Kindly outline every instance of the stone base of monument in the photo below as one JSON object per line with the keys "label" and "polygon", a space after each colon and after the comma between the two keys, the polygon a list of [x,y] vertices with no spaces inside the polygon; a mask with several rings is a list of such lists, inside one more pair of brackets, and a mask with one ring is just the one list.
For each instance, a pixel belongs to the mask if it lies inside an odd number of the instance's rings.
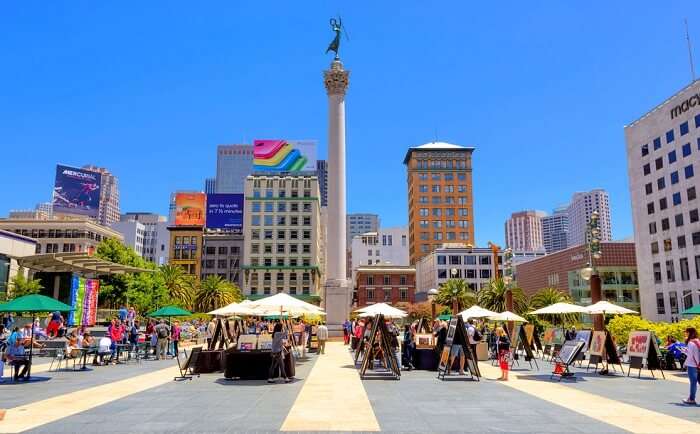
{"label": "stone base of monument", "polygon": [[326,314],[326,321],[330,337],[343,337],[343,331],[342,326],[345,320],[349,318],[352,289],[349,280],[344,279],[340,280],[327,280],[324,286],[323,304]]}

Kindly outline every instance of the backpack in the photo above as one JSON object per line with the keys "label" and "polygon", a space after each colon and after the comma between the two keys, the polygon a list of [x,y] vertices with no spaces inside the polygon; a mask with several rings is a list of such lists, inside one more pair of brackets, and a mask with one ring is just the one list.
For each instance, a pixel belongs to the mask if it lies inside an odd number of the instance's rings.
{"label": "backpack", "polygon": [[476,342],[478,342],[482,340],[483,336],[479,330],[475,327],[474,329],[473,340]]}
{"label": "backpack", "polygon": [[161,338],[167,338],[168,336],[168,329],[165,327],[159,327],[158,330],[158,337]]}

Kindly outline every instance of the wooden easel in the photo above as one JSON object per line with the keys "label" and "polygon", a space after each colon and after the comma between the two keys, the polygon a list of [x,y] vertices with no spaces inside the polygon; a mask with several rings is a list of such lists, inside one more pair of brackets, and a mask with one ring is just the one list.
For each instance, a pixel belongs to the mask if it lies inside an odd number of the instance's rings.
{"label": "wooden easel", "polygon": [[599,364],[604,363],[606,372],[611,365],[613,369],[616,373],[615,365],[620,366],[621,372],[624,373],[624,370],[622,366],[622,362],[617,352],[617,349],[608,330],[605,330],[605,339],[602,354],[594,354],[590,353],[593,340],[597,332],[593,331],[591,338],[591,344],[589,344],[589,359],[586,371],[588,372],[592,364],[595,371],[597,371]]}
{"label": "wooden easel", "polygon": [[629,361],[629,369],[627,374],[628,378],[632,369],[638,369],[638,378],[641,378],[641,371],[643,367],[643,363],[646,358],[647,368],[651,373],[653,378],[656,378],[654,374],[654,370],[659,370],[663,378],[666,379],[660,362],[661,354],[654,332],[648,331],[648,337],[649,341],[646,347],[646,351],[643,357],[639,356],[630,356]]}
{"label": "wooden easel", "polygon": [[521,325],[518,332],[518,336],[521,344],[521,346],[524,350],[525,356],[525,360],[529,362],[531,370],[533,362],[535,363],[535,367],[539,370],[539,367],[535,359],[536,359],[532,351],[532,346],[528,343],[527,336],[524,325]]}
{"label": "wooden easel", "polygon": [[451,369],[450,358],[452,347],[456,345],[460,345],[465,355],[465,364],[469,373],[471,378],[479,381],[480,377],[480,373],[476,354],[473,352],[468,340],[465,327],[461,315],[456,315],[450,319],[446,340],[441,353],[438,368],[438,378],[444,381],[448,371]]}
{"label": "wooden easel", "polygon": [[401,374],[395,354],[394,350],[391,346],[391,337],[385,323],[384,316],[380,314],[375,316],[371,333],[367,345],[367,349],[360,368],[360,374],[361,378],[365,378],[366,371],[369,367],[370,363],[374,363],[374,356],[372,353],[375,343],[378,343],[382,354],[382,360],[393,378],[399,380],[401,376]]}
{"label": "wooden easel", "polygon": [[550,380],[556,376],[558,376],[560,381],[565,378],[574,378],[574,373],[569,370],[569,367],[574,361],[584,346],[584,341],[579,341],[571,340],[569,341],[565,341],[560,350],[554,358],[555,368],[550,376]]}

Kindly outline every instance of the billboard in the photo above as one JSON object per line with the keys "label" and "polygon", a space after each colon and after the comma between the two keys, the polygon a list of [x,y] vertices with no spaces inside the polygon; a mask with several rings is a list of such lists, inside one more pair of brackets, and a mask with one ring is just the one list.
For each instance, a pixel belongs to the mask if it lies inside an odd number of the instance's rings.
{"label": "billboard", "polygon": [[212,229],[223,229],[237,231],[242,231],[243,221],[244,194],[207,194],[206,223],[206,227]]}
{"label": "billboard", "polygon": [[175,226],[203,226],[205,222],[205,205],[206,195],[203,193],[176,193],[176,207]]}
{"label": "billboard", "polygon": [[254,155],[253,168],[255,172],[308,172],[316,170],[316,141],[310,140],[254,140]]}
{"label": "billboard", "polygon": [[97,218],[98,214],[100,198],[101,174],[87,170],[60,165],[57,165],[55,182],[52,203],[54,212],[76,214]]}

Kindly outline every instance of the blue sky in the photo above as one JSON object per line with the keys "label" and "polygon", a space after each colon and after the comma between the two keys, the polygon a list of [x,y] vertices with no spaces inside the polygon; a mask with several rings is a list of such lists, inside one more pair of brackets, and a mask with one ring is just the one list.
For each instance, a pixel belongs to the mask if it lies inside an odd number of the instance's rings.
{"label": "blue sky", "polygon": [[0,215],[50,199],[56,163],[103,165],[120,177],[122,211],[153,211],[166,214],[169,191],[202,188],[204,178],[215,174],[216,144],[252,142],[255,138],[319,139],[321,158],[326,156],[327,108],[321,73],[332,58],[323,52],[332,37],[328,17],[341,13],[350,38],[342,41],[341,56],[352,77],[347,100],[348,212],[379,212],[384,226],[406,224],[406,172],[402,162],[406,148],[437,139],[474,147],[475,228],[478,245],[503,241],[503,223],[512,211],[530,208],[548,210],[567,202],[573,192],[600,187],[610,191],[614,238],[624,238],[632,234],[623,127],[691,81],[682,18],[689,19],[691,37],[700,47],[700,17],[696,2],[606,1],[549,1],[521,2],[355,2],[121,2],[117,3],[31,1],[4,3],[0,16]]}

